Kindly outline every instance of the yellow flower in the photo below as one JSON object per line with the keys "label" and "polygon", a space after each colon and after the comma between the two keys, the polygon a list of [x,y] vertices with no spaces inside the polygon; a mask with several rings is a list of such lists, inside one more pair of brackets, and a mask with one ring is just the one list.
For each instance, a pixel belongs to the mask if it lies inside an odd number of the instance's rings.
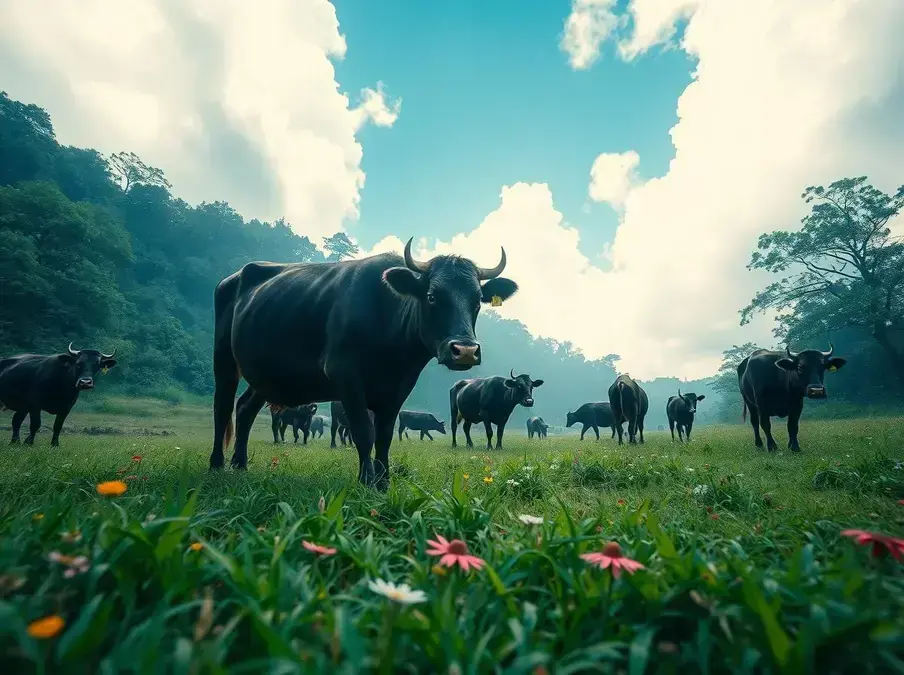
{"label": "yellow flower", "polygon": [[470,478],[469,474],[465,473],[463,473],[463,479],[466,480]]}
{"label": "yellow flower", "polygon": [[33,621],[28,626],[27,631],[30,636],[37,639],[47,639],[52,638],[59,634],[63,629],[65,625],[65,621],[58,615],[52,615]]}
{"label": "yellow flower", "polygon": [[194,552],[201,551],[203,548],[203,544],[199,542],[194,542],[189,547],[191,551],[196,551]]}
{"label": "yellow flower", "polygon": [[448,573],[447,572],[442,566],[438,565],[434,565],[431,569],[432,569],[433,573],[440,576],[444,576]]}
{"label": "yellow flower", "polygon": [[120,496],[126,492],[127,488],[126,482],[118,481],[107,481],[98,484],[96,487],[98,494],[105,496]]}
{"label": "yellow flower", "polygon": [[32,517],[33,521],[39,521],[43,519],[45,514],[41,513],[35,513]]}
{"label": "yellow flower", "polygon": [[483,480],[485,484],[489,484],[493,483],[493,478],[490,476],[485,476],[483,479]]}

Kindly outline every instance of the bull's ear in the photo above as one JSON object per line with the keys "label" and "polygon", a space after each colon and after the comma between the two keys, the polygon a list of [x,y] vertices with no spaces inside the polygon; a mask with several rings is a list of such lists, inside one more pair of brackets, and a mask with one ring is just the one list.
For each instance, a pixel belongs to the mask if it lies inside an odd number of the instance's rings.
{"label": "bull's ear", "polygon": [[518,289],[518,285],[513,281],[509,279],[500,277],[487,281],[481,288],[482,295],[481,300],[484,303],[492,303],[495,296],[502,301],[504,301],[511,297]]}
{"label": "bull's ear", "polygon": [[505,378],[504,383],[506,387],[513,388],[517,386],[517,382],[514,380],[510,379],[506,379]]}
{"label": "bull's ear", "polygon": [[705,399],[705,395],[699,395],[701,396],[697,396],[697,401],[700,401]]}
{"label": "bull's ear", "polygon": [[57,357],[61,362],[68,366],[72,366],[76,363],[77,357],[74,356],[68,353],[64,354],[59,354]]}
{"label": "bull's ear", "polygon": [[418,297],[422,297],[422,288],[419,276],[414,272],[406,268],[400,267],[393,267],[384,271],[382,277],[384,282],[394,291],[400,295]]}
{"label": "bull's ear", "polygon": [[843,367],[846,363],[846,359],[838,357],[834,357],[826,361],[826,367],[831,373]]}
{"label": "bull's ear", "polygon": [[793,359],[785,358],[779,358],[775,363],[775,367],[788,371],[797,371],[797,363]]}
{"label": "bull's ear", "polygon": [[542,386],[544,384],[544,380],[540,379],[532,381],[532,385],[534,388]]}
{"label": "bull's ear", "polygon": [[117,360],[114,358],[103,358],[100,364],[101,368],[107,369],[111,369],[117,365]]}

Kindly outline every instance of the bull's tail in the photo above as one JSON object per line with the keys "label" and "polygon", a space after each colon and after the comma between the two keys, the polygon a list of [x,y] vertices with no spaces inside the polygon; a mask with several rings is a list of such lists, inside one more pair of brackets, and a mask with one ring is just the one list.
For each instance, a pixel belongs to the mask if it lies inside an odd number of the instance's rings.
{"label": "bull's tail", "polygon": [[742,417],[742,421],[745,422],[747,421],[747,413],[748,409],[746,401],[746,399],[743,400]]}
{"label": "bull's tail", "polygon": [[234,427],[233,416],[230,414],[224,434],[223,443],[223,448],[224,452],[228,449],[231,443],[234,433]]}

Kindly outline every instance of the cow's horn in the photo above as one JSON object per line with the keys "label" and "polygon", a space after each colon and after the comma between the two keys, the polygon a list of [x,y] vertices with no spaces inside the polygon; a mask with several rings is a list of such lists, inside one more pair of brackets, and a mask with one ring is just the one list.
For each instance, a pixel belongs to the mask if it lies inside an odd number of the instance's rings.
{"label": "cow's horn", "polygon": [[514,373],[513,369],[511,369],[510,372],[511,379],[516,379],[516,377]]}
{"label": "cow's horn", "polygon": [[501,275],[506,266],[507,259],[504,247],[501,247],[501,258],[499,264],[495,267],[491,269],[478,267],[478,278],[482,281],[494,279]]}
{"label": "cow's horn", "polygon": [[680,390],[680,388],[678,388],[678,394],[679,398],[682,397]]}
{"label": "cow's horn", "polygon": [[786,344],[786,353],[789,359],[790,358],[795,358],[799,355],[790,351],[790,346]]}
{"label": "cow's horn", "polygon": [[109,354],[107,354],[101,353],[102,358],[109,359],[110,359],[114,357],[116,352],[116,348],[114,348],[113,352]]}
{"label": "cow's horn", "polygon": [[73,356],[77,356],[79,355],[79,351],[73,349],[73,344],[71,341],[68,346],[68,353]]}
{"label": "cow's horn", "polygon": [[830,350],[827,352],[822,352],[822,353],[825,358],[829,358],[833,355],[834,351],[834,346],[830,339]]}
{"label": "cow's horn", "polygon": [[411,252],[411,246],[413,241],[413,237],[408,240],[405,246],[404,253],[404,258],[407,268],[413,271],[421,273],[425,273],[428,268],[428,264],[413,259]]}

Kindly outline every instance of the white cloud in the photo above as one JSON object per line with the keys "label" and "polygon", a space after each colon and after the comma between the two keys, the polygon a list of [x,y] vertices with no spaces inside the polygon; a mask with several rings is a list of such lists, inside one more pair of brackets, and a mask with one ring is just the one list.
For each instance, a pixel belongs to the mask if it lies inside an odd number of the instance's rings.
{"label": "white cloud", "polygon": [[571,66],[577,70],[589,68],[600,57],[600,46],[619,25],[619,20],[613,9],[617,0],[572,0],[571,12],[566,20],[560,46],[568,54]]}
{"label": "white cloud", "polygon": [[701,5],[704,0],[630,0],[628,11],[631,17],[632,35],[619,43],[619,51],[623,58],[630,60],[657,44],[669,44],[676,33],[678,20],[689,18]]}
{"label": "white cloud", "polygon": [[127,149],[165,170],[177,193],[191,201],[226,199],[247,217],[274,218],[284,215],[297,230],[315,241],[342,228],[344,219],[357,217],[360,191],[365,179],[361,166],[363,150],[354,135],[365,122],[391,127],[399,114],[399,101],[389,102],[381,86],[363,90],[357,108],[340,92],[331,60],[344,57],[347,48],[333,5],[326,0],[276,0],[251,4],[240,0],[167,2],[162,0],[86,0],[77,3],[52,0],[9,0],[0,5],[0,72],[4,73],[3,86],[12,97],[44,106],[51,114],[61,142],[95,148],[106,154]]}
{"label": "white cloud", "polygon": [[607,202],[616,207],[621,207],[630,191],[637,183],[636,171],[640,161],[638,153],[632,150],[624,153],[602,153],[595,160],[591,168],[588,194],[593,201],[600,202]]}

